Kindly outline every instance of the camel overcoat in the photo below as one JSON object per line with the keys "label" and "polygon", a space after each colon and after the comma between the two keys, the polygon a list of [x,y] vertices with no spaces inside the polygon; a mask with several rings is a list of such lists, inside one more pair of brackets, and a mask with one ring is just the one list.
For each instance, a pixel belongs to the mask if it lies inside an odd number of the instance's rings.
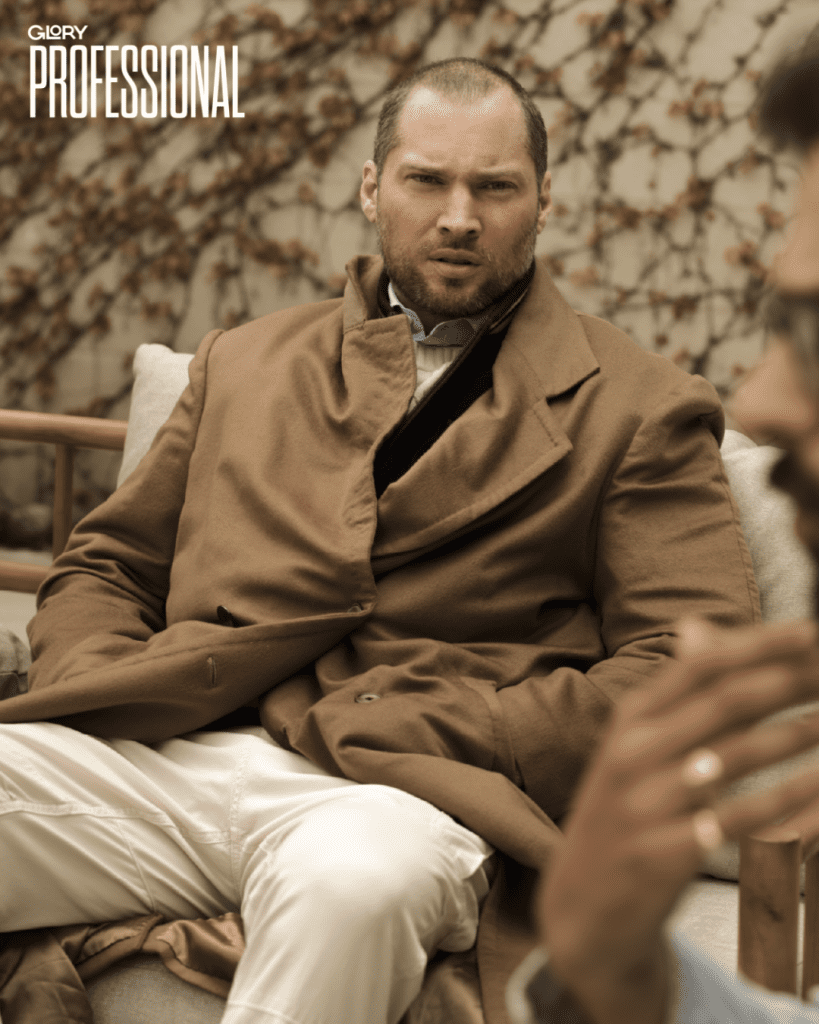
{"label": "camel overcoat", "polygon": [[[538,868],[548,856],[578,777],[619,694],[648,679],[670,654],[676,620],[695,612],[721,625],[746,625],[759,615],[753,572],[718,452],[724,420],[718,396],[709,383],[640,348],[612,325],[571,311],[540,264],[494,361],[491,385],[380,498],[373,487],[373,455],[406,414],[415,386],[414,348],[405,315],[381,316],[376,298],[381,260],[363,256],[351,262],[344,298],[293,308],[205,338],[190,366],[190,384],[137,470],[105,503],[80,522],[38,595],[39,610],[29,629],[34,659],[29,693],[0,702],[0,722],[50,718],[88,732],[153,742],[203,727],[241,706],[258,701],[262,722],[276,739],[337,774],[407,789],[455,816],[521,865]],[[499,944],[490,935],[485,944],[484,1006],[488,1021],[503,1021],[502,974],[488,965]]]}

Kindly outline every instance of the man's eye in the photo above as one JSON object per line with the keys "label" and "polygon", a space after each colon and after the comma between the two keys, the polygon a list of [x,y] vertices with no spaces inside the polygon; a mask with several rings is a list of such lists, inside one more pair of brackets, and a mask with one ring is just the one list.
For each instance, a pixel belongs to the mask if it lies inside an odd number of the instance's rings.
{"label": "man's eye", "polygon": [[431,175],[425,174],[417,174],[411,176],[411,180],[424,184],[438,184],[440,180]]}
{"label": "man's eye", "polygon": [[514,189],[514,185],[508,181],[490,181],[485,184],[485,187],[490,190],[500,191]]}

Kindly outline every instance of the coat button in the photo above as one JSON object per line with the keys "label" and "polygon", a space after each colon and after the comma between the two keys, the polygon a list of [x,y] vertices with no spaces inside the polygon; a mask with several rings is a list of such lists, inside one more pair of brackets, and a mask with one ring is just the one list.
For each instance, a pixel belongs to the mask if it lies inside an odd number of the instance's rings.
{"label": "coat button", "polygon": [[355,697],[355,701],[359,703],[367,703],[378,700],[380,699],[380,695],[373,693],[361,693]]}

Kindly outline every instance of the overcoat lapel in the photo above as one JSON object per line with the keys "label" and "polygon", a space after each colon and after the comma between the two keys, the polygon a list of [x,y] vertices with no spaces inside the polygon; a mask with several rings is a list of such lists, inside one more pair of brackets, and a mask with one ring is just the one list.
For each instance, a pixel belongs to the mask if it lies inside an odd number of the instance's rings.
{"label": "overcoat lapel", "polygon": [[567,392],[600,369],[577,315],[570,309],[539,265],[529,292],[513,320],[493,367],[493,386],[465,411],[409,470],[387,487],[378,502],[378,529],[372,554],[378,558],[435,544],[461,530],[514,495],[566,456],[572,444],[550,409],[548,400]]}

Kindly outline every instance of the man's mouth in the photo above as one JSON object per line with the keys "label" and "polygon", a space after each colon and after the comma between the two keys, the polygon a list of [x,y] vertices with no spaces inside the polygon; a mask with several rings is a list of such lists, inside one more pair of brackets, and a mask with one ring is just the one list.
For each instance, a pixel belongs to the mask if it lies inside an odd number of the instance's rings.
{"label": "man's mouth", "polygon": [[473,266],[479,264],[479,259],[471,254],[454,251],[438,251],[431,254],[430,257],[433,261],[458,266]]}

